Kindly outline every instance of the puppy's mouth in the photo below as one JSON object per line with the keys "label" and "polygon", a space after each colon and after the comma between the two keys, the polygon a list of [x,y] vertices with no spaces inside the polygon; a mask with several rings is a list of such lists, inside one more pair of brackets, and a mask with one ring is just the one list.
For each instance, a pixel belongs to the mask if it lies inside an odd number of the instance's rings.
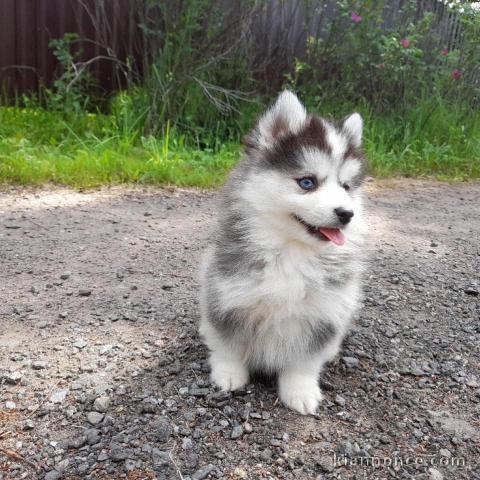
{"label": "puppy's mouth", "polygon": [[312,225],[306,222],[302,219],[296,215],[292,215],[298,222],[304,226],[308,233],[323,241],[330,241],[336,245],[340,246],[344,244],[346,239],[343,233],[339,228],[321,227]]}

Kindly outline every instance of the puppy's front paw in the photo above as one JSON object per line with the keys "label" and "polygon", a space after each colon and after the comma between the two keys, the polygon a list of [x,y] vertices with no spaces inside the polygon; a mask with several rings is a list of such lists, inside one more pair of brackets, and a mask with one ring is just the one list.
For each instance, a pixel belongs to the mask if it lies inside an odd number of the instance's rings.
{"label": "puppy's front paw", "polygon": [[282,402],[288,407],[304,415],[311,414],[311,415],[315,414],[319,404],[323,397],[316,378],[310,378],[288,375],[290,376],[281,377],[279,381],[279,395]]}
{"label": "puppy's front paw", "polygon": [[223,363],[212,363],[211,381],[223,391],[231,391],[239,389],[246,385],[249,379],[249,375],[248,371],[244,365],[240,363],[227,362]]}

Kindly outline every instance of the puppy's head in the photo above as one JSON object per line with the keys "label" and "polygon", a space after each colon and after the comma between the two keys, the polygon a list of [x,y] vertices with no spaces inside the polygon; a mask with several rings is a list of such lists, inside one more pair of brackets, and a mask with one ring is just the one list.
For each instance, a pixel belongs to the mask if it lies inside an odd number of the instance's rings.
{"label": "puppy's head", "polygon": [[360,190],[365,174],[365,159],[362,148],[362,118],[355,112],[343,120],[335,123],[308,113],[295,95],[289,91],[283,91],[274,105],[261,117],[256,126],[245,139],[247,163],[251,166],[241,192],[242,197],[273,227],[284,231],[286,235],[311,244],[328,241],[341,247],[348,239],[348,232],[354,229],[359,217],[361,205]]}

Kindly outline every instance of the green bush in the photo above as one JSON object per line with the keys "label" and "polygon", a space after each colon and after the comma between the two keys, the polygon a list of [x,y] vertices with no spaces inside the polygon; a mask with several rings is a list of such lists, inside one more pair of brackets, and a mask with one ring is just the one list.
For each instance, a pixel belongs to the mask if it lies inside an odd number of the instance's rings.
{"label": "green bush", "polygon": [[252,52],[263,48],[254,44],[253,21],[263,4],[252,0],[228,2],[231,8],[221,8],[223,0],[149,0],[143,13],[144,76],[142,82],[132,73],[124,90],[116,93],[106,102],[97,98],[87,66],[79,60],[76,35],[68,35],[51,43],[61,66],[56,81],[37,98],[24,96],[15,107],[0,108],[0,181],[12,183],[37,183],[51,181],[79,186],[92,186],[106,183],[133,182],[210,186],[220,183],[238,157],[240,139],[252,125],[256,114],[268,104],[279,88],[289,87],[297,91],[310,110],[338,119],[357,109],[365,118],[365,145],[373,174],[382,176],[403,175],[430,175],[452,179],[480,178],[480,123],[479,102],[480,17],[462,4],[456,4],[460,26],[453,51],[447,51],[436,36],[438,16],[428,13],[417,17],[417,2],[407,0],[393,27],[386,27],[384,18],[388,0],[341,0],[336,3],[337,13],[319,38],[307,37],[304,55],[297,58],[281,50],[273,50],[268,60],[274,65],[281,65],[271,83],[260,82],[262,63]]}
{"label": "green bush", "polygon": [[458,13],[460,35],[456,38],[457,48],[450,52],[442,45],[434,27],[438,19],[433,13],[427,13],[414,22],[417,2],[410,0],[403,5],[394,27],[388,28],[383,25],[385,12],[391,2],[385,1],[368,1],[342,0],[337,2],[338,14],[324,35],[319,38],[308,37],[305,57],[296,60],[291,72],[287,76],[288,83],[308,97],[313,97],[317,103],[328,102],[333,98],[353,103],[366,101],[377,111],[406,110],[417,104],[419,99],[431,96],[439,97],[453,105],[460,101],[474,106],[480,104],[480,81],[478,67],[480,59],[480,14],[457,5],[453,10],[463,10]]}

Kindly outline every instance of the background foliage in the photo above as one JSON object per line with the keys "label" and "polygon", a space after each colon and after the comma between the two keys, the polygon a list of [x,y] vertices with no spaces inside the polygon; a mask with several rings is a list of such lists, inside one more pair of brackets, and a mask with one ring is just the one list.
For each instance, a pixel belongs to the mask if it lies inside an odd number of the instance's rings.
{"label": "background foliage", "polygon": [[[458,31],[451,46],[444,45],[437,26],[438,14],[418,9],[419,1],[406,1],[393,24],[388,24],[385,17],[391,2],[340,0],[334,3],[334,15],[319,34],[311,34],[312,18],[305,17],[305,40],[300,56],[274,45],[266,55],[253,33],[258,16],[265,3],[243,0],[224,2],[217,0],[149,0],[141,11],[140,24],[144,48],[143,75],[141,80],[132,61],[121,62],[126,88],[110,96],[98,90],[88,68],[79,61],[76,36],[71,34],[50,43],[63,68],[52,86],[41,91],[39,95],[17,98],[16,105],[0,108],[0,180],[22,183],[52,181],[85,186],[128,181],[210,186],[219,183],[237,158],[238,144],[258,113],[281,88],[289,87],[297,92],[310,108],[325,116],[342,116],[354,110],[360,111],[366,119],[365,143],[373,171],[376,175],[435,175],[445,178],[478,178],[480,174],[480,15],[467,4],[456,2],[443,6],[459,23]],[[315,13],[307,0],[304,11]]]}

